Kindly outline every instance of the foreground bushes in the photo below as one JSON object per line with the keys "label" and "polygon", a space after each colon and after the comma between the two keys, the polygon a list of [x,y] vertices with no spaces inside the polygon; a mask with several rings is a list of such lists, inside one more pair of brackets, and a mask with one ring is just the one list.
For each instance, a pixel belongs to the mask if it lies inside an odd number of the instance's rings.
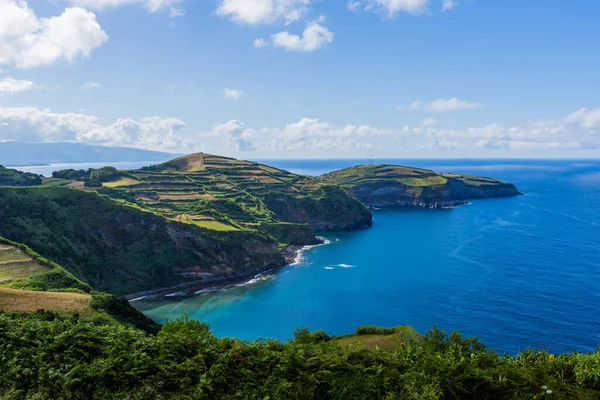
{"label": "foreground bushes", "polygon": [[335,341],[322,333],[315,335],[298,330],[298,339],[285,343],[270,341],[243,342],[232,339],[218,339],[200,322],[181,319],[165,324],[156,336],[100,318],[93,321],[59,317],[50,313],[19,315],[0,313],[0,398],[15,399],[146,399],[165,398],[188,399],[520,399],[597,399],[600,394],[600,354],[572,354],[555,356],[541,351],[527,351],[514,357],[500,356],[487,350],[474,339],[462,339],[459,334],[446,335],[435,329],[423,338],[420,343],[406,342],[397,350],[367,350],[360,347],[343,349]]}

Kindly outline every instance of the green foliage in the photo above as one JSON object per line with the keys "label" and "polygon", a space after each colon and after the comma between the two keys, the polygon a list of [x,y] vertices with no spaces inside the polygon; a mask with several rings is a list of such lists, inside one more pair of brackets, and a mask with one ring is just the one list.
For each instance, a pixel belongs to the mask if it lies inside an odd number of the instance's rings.
{"label": "green foliage", "polygon": [[0,165],[0,186],[34,186],[42,184],[42,176],[37,174],[22,172],[14,169],[10,169],[3,167],[5,166]]}
{"label": "green foliage", "polygon": [[[62,317],[51,313],[9,314],[0,312],[0,397],[19,399],[160,399],[485,399],[595,399],[599,397],[598,374],[599,353],[554,355],[541,351],[528,350],[513,357],[497,355],[481,346],[474,347],[472,340],[436,331],[424,337],[421,343],[407,343],[394,350],[354,348],[344,349],[325,334],[299,329],[294,340],[287,343],[269,340],[252,342],[215,338],[206,324],[183,317],[166,323],[157,335],[150,335],[134,328],[114,323],[100,314],[92,320]],[[544,393],[548,388],[554,392],[550,397]]]}
{"label": "green foliage", "polygon": [[84,181],[89,180],[92,169],[91,168],[87,170],[80,169],[80,170],[68,169],[52,172],[52,178],[67,179],[78,181]]}
{"label": "green foliage", "polygon": [[124,298],[105,293],[94,293],[90,305],[91,307],[98,311],[102,310],[119,322],[132,325],[149,333],[156,334],[160,329],[160,325],[148,318],[141,312],[130,305],[128,301]]}
{"label": "green foliage", "polygon": [[196,268],[200,267],[211,273],[214,265],[228,265],[239,271],[245,268],[252,269],[267,265],[280,266],[284,261],[273,239],[254,231],[214,231],[168,220],[162,216],[128,206],[95,193],[58,187],[45,188],[0,188],[0,235],[32,247],[41,254],[57,262],[67,270],[97,290],[122,295],[179,284],[187,280],[185,276],[178,274],[178,269]]}
{"label": "green foliage", "polygon": [[84,181],[84,185],[85,187],[94,188],[102,187],[103,185],[101,184],[103,183],[98,180],[91,179],[89,180]]}
{"label": "green foliage", "polygon": [[60,267],[57,267],[49,271],[36,274],[24,280],[18,280],[7,286],[14,289],[41,291],[65,291],[87,293],[91,292],[91,287],[77,279],[72,274]]}
{"label": "green foliage", "polygon": [[101,168],[92,170],[90,174],[90,178],[92,181],[107,182],[119,176],[117,169],[110,166],[106,166]]}
{"label": "green foliage", "polygon": [[399,331],[399,327],[387,328],[378,327],[374,326],[361,326],[357,328],[356,327],[355,333],[358,335],[376,334],[379,335],[389,335],[400,332]]}
{"label": "green foliage", "polygon": [[307,224],[283,223],[260,223],[259,228],[267,233],[277,240],[279,243],[283,243],[291,245],[307,245],[320,243],[320,240],[315,237],[315,231]]}

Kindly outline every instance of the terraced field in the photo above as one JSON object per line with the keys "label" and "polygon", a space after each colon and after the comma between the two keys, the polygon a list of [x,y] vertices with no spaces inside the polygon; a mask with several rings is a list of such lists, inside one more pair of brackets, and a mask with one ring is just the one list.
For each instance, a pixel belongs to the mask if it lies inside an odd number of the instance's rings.
{"label": "terraced field", "polygon": [[25,280],[34,276],[51,270],[51,268],[41,264],[19,249],[13,246],[0,243],[0,310],[7,311],[35,311],[41,309],[62,313],[77,313],[83,316],[92,316],[95,312],[90,306],[91,295],[79,293],[67,293],[25,290],[9,288],[4,286],[17,282]]}
{"label": "terraced field", "polygon": [[24,253],[20,250],[12,246],[0,244],[0,285],[7,284],[22,279],[26,279],[35,274],[48,271],[51,268],[40,264]]}
{"label": "terraced field", "polygon": [[[310,212],[324,212],[318,202],[329,195],[323,191],[327,185],[315,178],[302,176],[258,163],[201,153],[197,153],[175,159],[166,163],[137,170],[121,171],[121,176],[114,181],[105,183],[98,192],[114,199],[121,199],[167,218],[213,230],[231,230],[260,229],[260,225],[283,222],[310,223],[322,215],[311,216]],[[342,207],[356,207],[361,218],[371,220],[360,204],[340,190],[335,200],[340,202]],[[310,206],[308,213],[304,203]],[[328,206],[327,212],[333,211]]]}
{"label": "terraced field", "polygon": [[362,165],[335,171],[322,176],[323,181],[340,185],[364,204],[373,207],[420,207],[433,208],[450,206],[471,199],[514,196],[520,194],[515,186],[495,179],[470,175],[465,175],[446,173],[437,173],[431,170],[392,165]]}

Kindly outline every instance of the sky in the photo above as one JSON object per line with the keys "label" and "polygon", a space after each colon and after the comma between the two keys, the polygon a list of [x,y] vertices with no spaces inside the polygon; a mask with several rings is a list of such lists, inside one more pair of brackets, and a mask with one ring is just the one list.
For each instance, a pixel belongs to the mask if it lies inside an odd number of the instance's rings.
{"label": "sky", "polygon": [[598,0],[97,0],[0,0],[0,141],[45,142],[75,142],[187,153],[202,151],[241,158],[522,158],[599,158],[600,150],[600,4]]}

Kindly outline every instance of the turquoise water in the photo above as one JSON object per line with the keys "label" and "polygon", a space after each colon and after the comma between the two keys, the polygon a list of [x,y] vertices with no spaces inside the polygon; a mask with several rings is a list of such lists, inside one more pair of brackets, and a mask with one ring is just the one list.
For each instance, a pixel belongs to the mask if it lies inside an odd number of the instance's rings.
{"label": "turquoise water", "polygon": [[[380,326],[409,325],[424,333],[434,325],[446,330],[459,330],[466,335],[479,337],[490,347],[511,353],[527,347],[542,347],[558,352],[594,350],[600,342],[600,161],[460,161],[396,160],[393,162],[447,171],[479,174],[514,182],[525,195],[513,198],[484,200],[451,210],[400,210],[374,212],[374,226],[368,230],[329,233],[324,236],[328,244],[305,251],[297,264],[219,292],[200,294],[192,298],[134,302],[136,306],[158,322],[186,314],[208,323],[217,335],[248,339],[267,338],[289,339],[298,325],[322,330],[332,334],[350,333],[359,325],[372,324]],[[269,161],[273,165],[299,172],[317,174],[356,163],[349,160],[332,161]]]}

